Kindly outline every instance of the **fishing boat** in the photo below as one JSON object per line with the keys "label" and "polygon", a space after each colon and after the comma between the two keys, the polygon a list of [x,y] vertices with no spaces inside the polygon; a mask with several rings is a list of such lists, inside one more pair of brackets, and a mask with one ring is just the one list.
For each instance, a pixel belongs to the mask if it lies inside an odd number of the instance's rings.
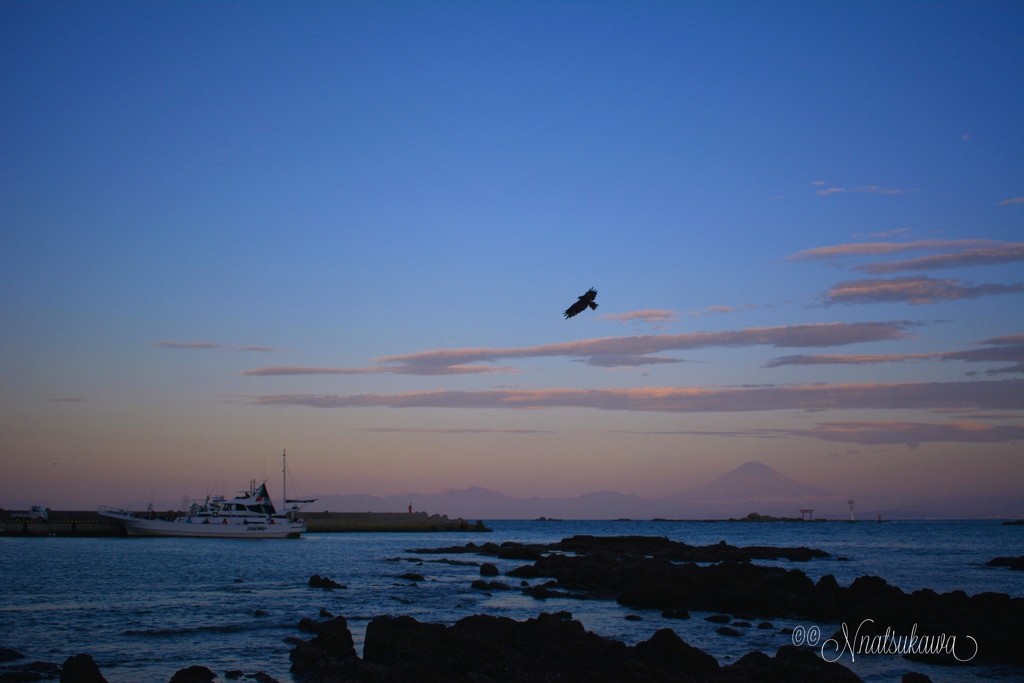
{"label": "fishing boat", "polygon": [[[150,504],[148,512],[141,516],[124,509],[100,506],[98,511],[101,516],[117,520],[130,536],[162,536],[228,538],[299,538],[306,529],[305,521],[297,517],[301,509],[315,500],[285,499],[285,510],[279,513],[272,503],[265,481],[259,485],[253,479],[248,489],[229,499],[219,495],[208,496],[203,503],[193,502],[185,513],[171,520],[158,517]],[[284,492],[287,492],[287,468],[283,465]]]}

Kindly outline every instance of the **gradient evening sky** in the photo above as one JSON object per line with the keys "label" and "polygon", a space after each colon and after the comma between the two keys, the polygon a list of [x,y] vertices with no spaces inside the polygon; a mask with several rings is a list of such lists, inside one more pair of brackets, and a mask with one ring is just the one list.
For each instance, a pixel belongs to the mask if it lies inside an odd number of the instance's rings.
{"label": "gradient evening sky", "polygon": [[[910,503],[923,497],[1007,496],[1024,488],[1024,9],[1021,3],[458,3],[2,3],[0,17],[0,506],[77,507],[155,500],[162,509],[221,485],[230,492],[254,477],[277,477],[283,447],[304,494],[429,492],[480,485],[515,496],[569,496],[602,489],[653,497],[678,493],[752,459],[843,496]],[[601,307],[566,322],[560,313],[591,285]]]}

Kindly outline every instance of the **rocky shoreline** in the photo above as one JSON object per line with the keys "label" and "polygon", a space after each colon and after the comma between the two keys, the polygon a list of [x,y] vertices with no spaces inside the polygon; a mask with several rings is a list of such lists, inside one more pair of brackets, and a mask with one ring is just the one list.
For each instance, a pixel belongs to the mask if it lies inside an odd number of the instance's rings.
{"label": "rocky shoreline", "polygon": [[[752,564],[753,559],[788,559],[801,562],[828,554],[806,548],[736,547],[722,543],[709,546],[691,546],[662,538],[577,536],[554,544],[529,546],[513,543],[456,546],[447,548],[410,550],[416,554],[465,552],[507,559],[529,559],[534,561],[507,572],[507,576],[524,580],[547,579],[544,583],[520,587],[523,592],[539,600],[555,597],[583,599],[612,599],[632,609],[658,609],[669,613],[693,610],[749,615],[749,619],[802,618],[820,622],[846,623],[853,629],[862,624],[860,636],[884,635],[886,627],[901,635],[916,630],[919,635],[955,636],[960,643],[970,643],[970,637],[981,643],[972,662],[1024,665],[1024,649],[1019,647],[1019,636],[1024,633],[1024,598],[1012,598],[1004,593],[987,592],[968,597],[962,590],[939,594],[926,588],[908,594],[877,576],[862,576],[843,588],[832,575],[824,575],[816,584],[803,571]],[[956,664],[952,655],[907,655],[938,664]]]}
{"label": "rocky shoreline", "polygon": [[[971,664],[995,663],[1024,666],[1024,653],[1016,645],[1024,629],[1024,599],[996,593],[983,593],[970,597],[961,591],[939,594],[926,589],[907,594],[876,576],[862,576],[844,588],[829,574],[814,582],[801,570],[759,565],[752,560],[785,560],[802,563],[830,557],[819,549],[762,546],[736,547],[725,543],[695,547],[660,537],[614,536],[574,536],[552,544],[490,543],[408,550],[415,555],[475,555],[490,559],[526,562],[502,574],[495,562],[442,558],[421,561],[478,566],[481,579],[472,580],[472,588],[490,591],[519,591],[539,601],[552,597],[586,600],[611,600],[635,610],[659,610],[666,619],[690,619],[690,610],[716,613],[706,618],[722,636],[739,636],[745,628],[774,629],[771,617],[857,625],[870,618],[860,635],[876,635],[888,627],[903,635],[916,625],[918,635],[944,634],[976,638],[980,646]],[[310,639],[288,636],[292,674],[299,683],[464,683],[615,681],[674,683],[853,683],[862,680],[842,664],[824,662],[816,648],[779,647],[773,656],[754,650],[723,666],[711,655],[685,642],[669,627],[632,646],[588,632],[567,610],[519,621],[483,614],[466,617],[451,625],[420,622],[409,616],[379,615],[368,622],[361,658],[357,655],[347,620],[320,609],[319,618],[303,618],[296,627]],[[86,653],[70,657],[61,664],[28,660],[18,652],[0,647],[0,683],[26,683],[58,679],[63,683],[107,683],[95,662]],[[209,683],[219,677],[203,665],[177,670],[169,683]],[[262,671],[247,673],[238,669],[223,672],[221,679],[278,683]],[[347,588],[327,576],[312,575],[308,586],[328,590]],[[951,656],[905,656],[935,664],[952,664]],[[928,677],[917,673],[904,675],[903,683],[926,683]],[[989,565],[1014,567],[1020,558],[997,558]],[[423,575],[407,572],[399,578],[414,582],[424,581]],[[390,562],[420,562],[416,556],[386,560]],[[642,616],[630,613],[625,619],[640,620]]]}

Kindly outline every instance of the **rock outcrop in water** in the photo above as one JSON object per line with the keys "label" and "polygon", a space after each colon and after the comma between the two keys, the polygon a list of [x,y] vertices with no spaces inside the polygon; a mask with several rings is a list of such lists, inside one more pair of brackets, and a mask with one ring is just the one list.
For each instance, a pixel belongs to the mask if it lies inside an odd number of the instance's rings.
{"label": "rock outcrop in water", "polygon": [[[860,636],[882,635],[888,627],[898,635],[909,635],[917,624],[916,635],[956,636],[957,654],[962,658],[975,654],[971,637],[980,645],[972,663],[996,662],[1024,665],[1024,650],[1017,641],[1024,628],[1024,598],[1012,598],[1002,593],[983,593],[970,597],[961,590],[940,594],[926,588],[909,594],[876,576],[859,577],[848,587],[841,587],[832,575],[823,576],[816,584],[802,571],[753,564],[748,560],[787,558],[798,561],[826,555],[820,551],[803,548],[739,548],[725,544],[697,547],[658,538],[577,536],[552,545],[523,547],[544,554],[532,563],[509,571],[506,575],[524,579],[547,578],[547,582],[522,589],[536,599],[559,597],[586,599],[612,599],[631,609],[690,610],[744,614],[760,619],[781,617],[847,624],[851,633],[861,625]],[[491,548],[467,545],[443,551],[474,552],[501,557],[505,544]],[[952,655],[911,657],[918,660],[945,663],[953,661]],[[572,551],[572,556],[553,551]]]}
{"label": "rock outcrop in water", "polygon": [[463,546],[411,549],[406,552],[418,554],[446,554],[471,553],[495,557],[502,559],[535,561],[541,558],[543,553],[561,553],[631,555],[649,556],[672,562],[706,562],[766,560],[786,560],[804,562],[812,559],[829,557],[828,552],[804,547],[791,548],[767,546],[740,547],[729,545],[722,541],[717,544],[705,546],[693,546],[662,537],[578,535],[553,544],[532,544],[526,545],[511,541],[500,544],[486,543],[479,545],[468,543]]}
{"label": "rock outcrop in water", "polygon": [[1003,567],[1007,567],[1012,570],[1024,571],[1024,556],[1019,557],[997,557],[985,563],[986,566]]}
{"label": "rock outcrop in water", "polygon": [[193,665],[186,668],[178,670],[170,679],[170,683],[209,683],[215,679],[216,675],[209,668],[199,665]]}
{"label": "rock outcrop in water", "polygon": [[63,664],[60,679],[60,683],[108,683],[102,675],[98,667],[92,657],[87,654],[79,654],[67,658]]}
{"label": "rock outcrop in water", "polygon": [[495,683],[585,683],[699,683],[856,683],[861,680],[842,665],[826,663],[812,653],[786,645],[773,657],[754,652],[729,666],[721,667],[712,656],[683,642],[671,629],[661,629],[649,639],[631,647],[586,631],[581,624],[565,612],[520,622],[487,615],[467,617],[450,626],[422,623],[408,616],[380,616],[368,623],[362,660],[350,647],[351,637],[342,617],[322,624],[319,636],[298,645],[292,653],[294,675],[305,683],[349,682],[354,683],[423,683],[429,681],[452,683],[491,681]]}

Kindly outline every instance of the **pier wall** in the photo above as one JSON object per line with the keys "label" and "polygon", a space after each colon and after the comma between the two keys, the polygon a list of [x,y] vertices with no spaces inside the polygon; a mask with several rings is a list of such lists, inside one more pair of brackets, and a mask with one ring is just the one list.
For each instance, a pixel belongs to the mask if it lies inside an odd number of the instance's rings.
{"label": "pier wall", "polygon": [[[374,532],[423,532],[456,531],[474,532],[489,531],[481,521],[470,523],[460,518],[453,520],[444,515],[435,514],[428,516],[425,512],[365,513],[331,512],[316,512],[312,513],[300,513],[299,517],[306,521],[307,533]],[[0,515],[0,536],[75,536],[84,537],[123,536],[127,535],[120,523],[100,516],[96,511],[50,511],[48,521],[14,519],[9,511],[2,511]],[[172,519],[180,513],[171,511],[157,514],[161,518]]]}

